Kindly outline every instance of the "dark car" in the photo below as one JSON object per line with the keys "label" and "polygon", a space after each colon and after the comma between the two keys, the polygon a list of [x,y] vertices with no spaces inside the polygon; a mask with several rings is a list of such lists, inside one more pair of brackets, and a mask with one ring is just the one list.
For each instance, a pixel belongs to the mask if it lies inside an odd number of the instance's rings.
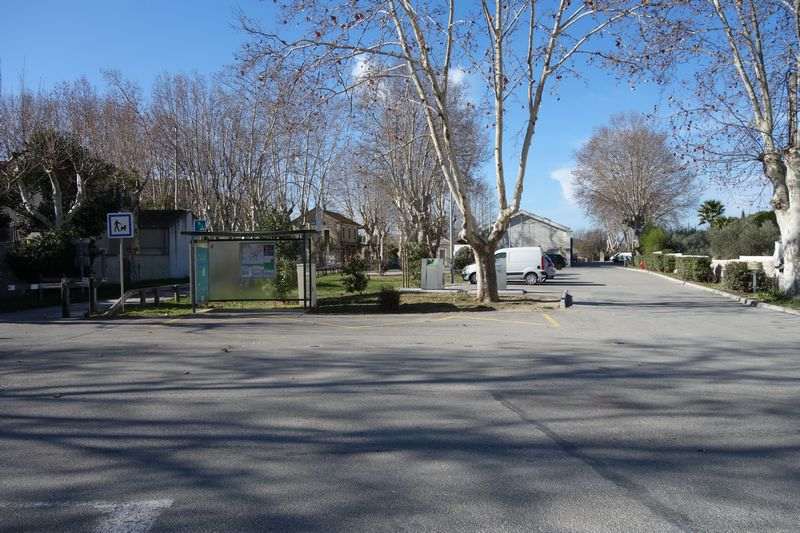
{"label": "dark car", "polygon": [[547,255],[555,265],[556,269],[560,270],[567,266],[567,262],[564,256],[560,254],[556,253],[547,253]]}

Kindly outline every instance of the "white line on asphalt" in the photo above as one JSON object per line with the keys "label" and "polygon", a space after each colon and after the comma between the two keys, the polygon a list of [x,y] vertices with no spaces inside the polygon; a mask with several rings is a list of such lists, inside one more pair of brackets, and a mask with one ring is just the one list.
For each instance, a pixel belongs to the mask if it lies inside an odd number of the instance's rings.
{"label": "white line on asphalt", "polygon": [[110,511],[110,515],[104,518],[94,531],[98,533],[145,533],[150,530],[161,513],[172,505],[173,501],[168,499],[162,500],[152,500],[119,504],[112,504],[106,508],[96,507],[100,510]]}
{"label": "white line on asphalt", "polygon": [[15,509],[64,508],[87,508],[99,511],[105,515],[101,521],[95,529],[96,533],[145,533],[151,529],[159,515],[173,504],[173,499],[161,499],[159,500],[148,500],[119,503],[104,502],[100,501],[92,502],[34,502],[26,503],[0,502],[0,509]]}

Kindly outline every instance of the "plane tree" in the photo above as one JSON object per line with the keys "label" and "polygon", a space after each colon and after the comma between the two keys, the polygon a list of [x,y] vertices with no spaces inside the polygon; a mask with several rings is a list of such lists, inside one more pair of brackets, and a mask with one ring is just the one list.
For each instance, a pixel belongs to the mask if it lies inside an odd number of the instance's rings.
{"label": "plane tree", "polygon": [[[330,95],[344,94],[363,84],[378,84],[382,78],[405,77],[414,89],[409,98],[422,112],[441,173],[463,220],[458,236],[471,245],[477,264],[479,301],[498,301],[494,253],[520,203],[527,176],[527,167],[543,102],[551,95],[545,87],[589,64],[585,59],[592,54],[602,55],[624,31],[618,26],[646,4],[647,0],[613,0],[593,2],[518,0],[484,0],[475,4],[454,1],[370,0],[358,2],[327,0],[299,0],[284,3],[281,19],[291,31],[285,32],[262,26],[255,17],[242,17],[242,27],[252,37],[243,50],[243,68],[258,69],[289,62],[300,72],[329,70]],[[460,164],[449,97],[453,76],[467,74],[482,84],[480,105],[490,111],[486,123],[492,131],[493,169],[498,212],[488,231],[478,223],[471,200],[470,177]],[[374,63],[382,66],[354,80],[348,73],[361,62]],[[508,117],[513,109],[521,123]]]}

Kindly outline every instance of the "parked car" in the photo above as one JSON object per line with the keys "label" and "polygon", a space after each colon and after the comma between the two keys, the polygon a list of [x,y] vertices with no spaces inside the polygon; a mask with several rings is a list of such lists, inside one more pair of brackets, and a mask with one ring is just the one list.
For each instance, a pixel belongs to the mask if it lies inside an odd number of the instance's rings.
{"label": "parked car", "polygon": [[562,255],[558,253],[547,253],[547,256],[551,259],[554,264],[556,269],[560,270],[566,267],[567,263],[566,258]]}
{"label": "parked car", "polygon": [[632,262],[632,252],[620,252],[614,255],[609,259],[614,263],[628,263]]}
{"label": "parked car", "polygon": [[545,280],[552,279],[556,277],[557,268],[556,268],[555,264],[549,256],[545,254],[543,258],[545,265],[544,271],[545,273]]}
{"label": "parked car", "polygon": [[[516,248],[503,248],[495,252],[495,259],[506,259],[506,274],[508,282],[520,281],[530,285],[534,285],[555,277],[556,269],[553,262],[542,251],[540,247],[520,247]],[[477,283],[476,264],[466,265],[461,274],[463,279],[473,284]]]}

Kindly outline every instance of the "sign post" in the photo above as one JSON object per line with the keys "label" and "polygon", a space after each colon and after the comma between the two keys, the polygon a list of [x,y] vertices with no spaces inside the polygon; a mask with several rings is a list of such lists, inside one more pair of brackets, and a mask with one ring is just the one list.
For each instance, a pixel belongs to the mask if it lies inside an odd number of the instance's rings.
{"label": "sign post", "polygon": [[107,234],[109,239],[115,238],[119,240],[119,264],[121,309],[124,313],[125,300],[124,302],[124,267],[123,252],[124,254],[123,239],[134,237],[133,222],[133,217],[132,213],[126,212],[107,213]]}

